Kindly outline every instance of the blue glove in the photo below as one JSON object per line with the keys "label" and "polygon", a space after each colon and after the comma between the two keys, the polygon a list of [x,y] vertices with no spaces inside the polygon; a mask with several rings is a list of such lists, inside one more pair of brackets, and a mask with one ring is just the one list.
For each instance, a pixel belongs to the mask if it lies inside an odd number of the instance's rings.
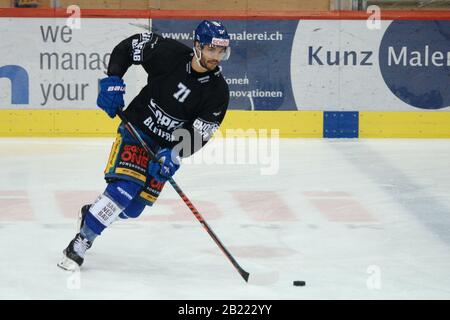
{"label": "blue glove", "polygon": [[124,101],[123,96],[125,92],[125,87],[124,81],[120,77],[116,76],[111,76],[100,80],[100,91],[97,100],[97,105],[102,109],[112,118],[116,117],[117,112],[120,108],[124,107]]}
{"label": "blue glove", "polygon": [[180,165],[180,160],[179,156],[174,154],[172,149],[164,148],[159,150],[156,154],[154,158],[149,165],[149,171],[150,175],[160,182],[165,182],[174,175],[177,170],[179,169]]}

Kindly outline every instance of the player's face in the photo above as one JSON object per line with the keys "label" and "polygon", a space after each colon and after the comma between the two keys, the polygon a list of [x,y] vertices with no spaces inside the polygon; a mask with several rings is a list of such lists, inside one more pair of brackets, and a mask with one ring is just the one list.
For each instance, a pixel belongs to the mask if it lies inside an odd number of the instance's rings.
{"label": "player's face", "polygon": [[202,54],[200,62],[202,66],[210,71],[214,70],[219,64],[222,59],[223,59],[226,53],[226,48],[224,47],[219,47],[207,45],[205,45],[202,49]]}

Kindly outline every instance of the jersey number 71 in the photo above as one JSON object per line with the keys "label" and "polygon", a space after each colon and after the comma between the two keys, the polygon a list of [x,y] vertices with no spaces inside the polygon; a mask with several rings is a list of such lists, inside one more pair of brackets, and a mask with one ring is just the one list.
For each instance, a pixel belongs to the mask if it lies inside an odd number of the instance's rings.
{"label": "jersey number 71", "polygon": [[183,103],[189,94],[190,94],[191,90],[187,88],[187,86],[180,82],[178,85],[179,90],[173,95],[175,99],[176,99],[180,102]]}

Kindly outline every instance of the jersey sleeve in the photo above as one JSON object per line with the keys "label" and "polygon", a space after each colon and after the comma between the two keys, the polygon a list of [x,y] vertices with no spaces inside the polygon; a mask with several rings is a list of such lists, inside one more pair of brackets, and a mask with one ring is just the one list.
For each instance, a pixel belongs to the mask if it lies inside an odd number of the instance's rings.
{"label": "jersey sleeve", "polygon": [[[187,144],[182,141],[177,141],[178,148],[181,149],[179,153],[181,157],[187,157],[193,154],[202,148],[211,138],[219,128],[224,118],[227,111],[229,100],[229,94],[227,86],[221,94],[217,94],[214,99],[207,104],[190,124],[186,128],[189,133],[188,137],[190,140]],[[187,138],[184,135],[183,138]]]}
{"label": "jersey sleeve", "polygon": [[123,76],[131,65],[136,64],[143,64],[151,60],[154,53],[163,39],[162,37],[154,33],[142,33],[140,34],[136,34],[120,42],[112,51],[107,72],[108,76],[116,76],[123,77]]}

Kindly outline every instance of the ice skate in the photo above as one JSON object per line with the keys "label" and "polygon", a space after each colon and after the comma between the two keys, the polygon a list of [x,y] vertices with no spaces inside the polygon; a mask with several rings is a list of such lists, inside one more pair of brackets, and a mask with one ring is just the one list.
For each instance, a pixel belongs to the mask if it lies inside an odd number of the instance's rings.
{"label": "ice skate", "polygon": [[92,242],[85,238],[79,233],[75,237],[69,244],[66,249],[63,250],[64,257],[57,265],[61,268],[68,271],[74,271],[78,269],[82,265],[84,261],[85,252],[92,246]]}

